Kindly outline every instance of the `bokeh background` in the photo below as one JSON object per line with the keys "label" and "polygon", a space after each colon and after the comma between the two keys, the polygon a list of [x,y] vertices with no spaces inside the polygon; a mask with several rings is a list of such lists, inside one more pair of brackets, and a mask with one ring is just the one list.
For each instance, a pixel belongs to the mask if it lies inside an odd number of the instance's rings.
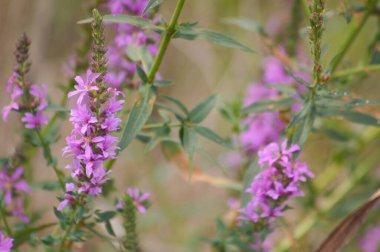
{"label": "bokeh background", "polygon": [[[168,94],[179,99],[191,108],[211,94],[218,93],[217,108],[239,96],[243,96],[249,83],[260,80],[262,71],[262,59],[270,54],[258,35],[223,23],[223,19],[230,17],[245,17],[253,19],[264,25],[272,37],[279,43],[287,34],[292,1],[267,0],[187,0],[180,21],[199,21],[202,27],[229,34],[256,51],[255,55],[210,44],[202,41],[173,40],[160,70],[165,79],[173,80],[175,85],[162,89],[162,93]],[[112,194],[109,201],[100,200],[95,203],[104,209],[112,208],[113,198],[120,196],[128,186],[137,186],[143,190],[152,192],[152,205],[147,214],[139,215],[139,234],[144,251],[207,251],[207,244],[203,238],[215,235],[215,218],[226,213],[228,196],[225,190],[200,183],[193,183],[183,179],[164,159],[159,148],[147,153],[143,145],[136,141],[122,155],[112,171],[118,193]],[[30,79],[37,83],[46,83],[51,101],[58,102],[62,95],[57,85],[68,83],[68,78],[62,68],[81,42],[80,27],[76,22],[88,16],[87,9],[92,1],[86,0],[0,0],[0,108],[9,102],[5,87],[14,63],[13,53],[15,41],[24,31],[31,39],[32,43],[30,55],[33,62]],[[336,10],[327,16],[324,44],[329,45],[324,48],[323,60],[325,65],[335,55],[350,26],[339,12],[342,8],[341,2],[353,2],[355,1],[328,1],[327,10]],[[316,134],[311,136],[303,158],[317,174],[331,163],[334,151],[350,147],[333,141],[325,136]],[[333,224],[354,208],[372,192],[376,185],[372,181],[364,187],[365,181],[358,184],[360,194],[355,202],[342,200],[346,208],[336,213],[337,218],[329,217],[318,222],[314,231],[302,241],[302,246],[308,250],[322,240],[327,230],[331,230]],[[221,165],[219,160],[226,150],[201,138],[196,153],[196,163],[208,173],[223,176],[230,177],[230,171]],[[7,122],[0,122],[0,156],[10,156],[21,141],[19,117],[13,112]],[[375,35],[376,19],[369,21],[344,60],[346,65],[355,64],[362,59],[368,45]],[[55,193],[35,189],[32,196],[31,207],[37,209],[42,207],[45,212],[42,222],[55,219],[51,208],[58,203]],[[378,74],[374,73],[370,78],[361,79],[352,85],[356,95],[375,100],[379,100]],[[40,151],[34,158],[31,166],[36,181],[44,181],[55,178],[52,170],[46,166]],[[230,125],[219,115],[218,108],[214,110],[204,123],[224,137],[231,133]],[[71,127],[68,122],[62,121],[60,125],[60,140],[53,145],[53,153],[59,160],[59,166],[64,167],[71,160],[62,158],[61,151],[65,144],[64,139]],[[166,0],[159,11],[165,19],[169,19],[176,1]],[[107,251],[107,247],[99,246],[95,240],[85,246],[82,251]],[[283,226],[291,232],[301,215],[294,216],[290,211],[288,221]],[[344,164],[336,169],[342,173],[331,185],[339,185],[350,171],[345,171]],[[308,43],[305,29],[300,31],[302,39],[300,46],[308,57]],[[371,154],[370,150],[362,149],[362,157],[364,161]],[[121,233],[119,220],[115,220],[116,231]],[[371,145],[371,150],[378,148],[378,141]],[[112,32],[107,30],[107,39],[112,39]],[[361,132],[362,128],[355,127],[354,131]],[[351,154],[347,152],[347,156],[341,157],[349,159]],[[323,180],[323,177],[317,176],[317,180]],[[327,223],[335,218],[334,222]],[[354,244],[351,249],[355,251]],[[302,214],[307,213],[307,208]]]}

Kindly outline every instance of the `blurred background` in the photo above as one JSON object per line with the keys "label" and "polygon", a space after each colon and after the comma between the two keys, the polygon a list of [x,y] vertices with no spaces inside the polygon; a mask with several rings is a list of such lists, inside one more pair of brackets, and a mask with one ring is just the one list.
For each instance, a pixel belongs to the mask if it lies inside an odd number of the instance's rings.
{"label": "blurred background", "polygon": [[[223,19],[231,17],[246,17],[263,24],[276,43],[281,44],[288,31],[292,1],[262,0],[187,0],[180,21],[199,21],[202,27],[232,35],[236,39],[257,52],[252,54],[217,46],[201,41],[173,40],[160,70],[163,77],[174,81],[174,85],[164,88],[161,92],[180,99],[190,109],[211,94],[218,93],[217,108],[239,96],[244,96],[248,84],[260,80],[262,72],[262,59],[270,54],[259,35],[224,23]],[[143,145],[136,141],[121,155],[112,173],[118,193],[113,193],[108,201],[100,200],[95,203],[105,210],[113,207],[113,199],[120,196],[130,186],[136,186],[147,192],[152,192],[152,205],[147,214],[139,215],[139,232],[142,246],[145,251],[207,251],[206,239],[215,236],[215,218],[226,213],[228,196],[225,190],[200,183],[192,183],[179,176],[163,157],[159,147],[148,153]],[[14,61],[13,53],[16,40],[24,31],[32,41],[30,56],[32,61],[30,79],[39,84],[46,83],[51,101],[58,102],[62,95],[57,85],[68,83],[68,77],[63,70],[64,65],[81,42],[80,27],[76,22],[88,16],[87,10],[91,0],[0,0],[0,108],[9,103],[9,97],[5,91],[7,80],[11,74]],[[378,184],[372,180],[361,179],[352,191],[341,197],[334,216],[322,217],[310,234],[302,239],[302,247],[309,249],[316,246],[336,222],[368,197]],[[325,178],[318,171],[330,166],[336,152],[350,148],[349,144],[338,143],[321,134],[313,134],[309,140],[303,159],[309,162],[311,168],[317,175],[318,182]],[[350,26],[339,12],[346,2],[352,3],[356,1],[328,1],[327,10],[335,10],[327,16],[324,44],[323,62],[327,65],[342,43]],[[201,138],[196,153],[196,162],[206,173],[229,177],[230,171],[220,164],[219,159],[226,150]],[[7,122],[0,122],[0,156],[10,156],[21,141],[19,116],[12,112]],[[368,23],[350,50],[343,65],[355,65],[363,56],[377,29],[375,17]],[[32,208],[45,208],[43,222],[55,219],[51,206],[58,203],[55,192],[33,190]],[[374,74],[351,85],[356,95],[379,101],[378,74]],[[230,135],[231,127],[215,108],[204,124],[225,137]],[[41,152],[33,158],[32,169],[36,181],[44,181],[55,178],[52,170],[46,166]],[[63,120],[60,124],[60,140],[53,145],[53,153],[59,160],[59,166],[63,167],[70,162],[69,158],[62,158],[61,150],[65,145],[64,137],[70,133],[71,125]],[[288,237],[302,216],[307,215],[309,209],[305,208],[299,216],[296,211],[289,211],[287,220],[278,231],[282,235],[283,228]],[[346,162],[340,162],[334,174],[342,173],[331,181],[329,192],[345,180],[352,170],[345,166]],[[166,0],[159,12],[166,20],[170,19],[176,0]],[[365,161],[379,146],[377,141],[361,149],[360,158]],[[305,29],[300,29],[302,48],[307,59],[309,52]],[[98,247],[95,242],[86,244],[82,251],[106,251],[106,247]],[[350,128],[356,133],[355,137],[360,138],[363,127],[339,124],[342,129]],[[352,153],[348,149],[341,159],[350,159]],[[107,39],[112,40],[112,32],[107,30]],[[373,175],[376,167],[372,164],[369,173]],[[116,231],[120,233],[120,224],[115,221]],[[376,128],[367,134],[378,135]],[[357,251],[353,244],[351,250]]]}

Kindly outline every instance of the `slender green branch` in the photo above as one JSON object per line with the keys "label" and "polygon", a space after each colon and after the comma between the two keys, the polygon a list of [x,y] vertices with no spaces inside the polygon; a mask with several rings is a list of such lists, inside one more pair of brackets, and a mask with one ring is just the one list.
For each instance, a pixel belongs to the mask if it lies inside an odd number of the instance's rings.
{"label": "slender green branch", "polygon": [[0,215],[5,227],[5,230],[8,236],[12,237],[12,233],[9,223],[8,223],[5,209],[3,207],[4,197],[4,193],[1,198],[0,207]]}
{"label": "slender green branch", "polygon": [[371,14],[376,6],[377,0],[368,0],[367,3],[367,11],[363,18],[362,18],[357,26],[352,28],[351,29],[347,38],[343,44],[341,48],[343,48],[341,50],[334,60],[331,66],[331,74],[333,74],[336,70],[339,65],[349,49],[355,40],[369,18]]}
{"label": "slender green branch", "polygon": [[344,70],[338,71],[329,78],[332,80],[333,80],[349,76],[357,74],[366,73],[377,71],[380,71],[380,64],[376,64],[374,65],[361,66],[359,67],[346,69]]}
{"label": "slender green branch", "polygon": [[185,0],[179,0],[175,8],[174,12],[172,16],[169,24],[167,28],[166,27],[165,35],[160,44],[158,52],[153,63],[152,67],[149,72],[148,77],[148,84],[152,85],[153,81],[154,83],[155,76],[160,66],[167,49],[171,39],[176,30],[176,28],[177,22],[185,2]]}
{"label": "slender green branch", "polygon": [[65,191],[65,187],[64,178],[62,177],[62,173],[57,166],[57,162],[56,161],[53,157],[51,153],[51,150],[49,145],[45,140],[39,129],[37,128],[35,131],[41,143],[43,150],[44,156],[48,164],[48,165],[52,166],[53,169],[56,175],[59,182],[60,186],[63,191]]}

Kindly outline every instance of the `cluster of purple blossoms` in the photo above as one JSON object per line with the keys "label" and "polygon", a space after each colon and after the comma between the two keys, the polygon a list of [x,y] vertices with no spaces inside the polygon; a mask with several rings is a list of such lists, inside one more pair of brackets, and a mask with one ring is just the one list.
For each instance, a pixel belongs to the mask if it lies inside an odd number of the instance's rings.
{"label": "cluster of purple blossoms", "polygon": [[10,252],[13,246],[13,240],[14,239],[10,238],[5,237],[3,233],[1,231],[0,233],[0,252]]}
{"label": "cluster of purple blossoms", "polygon": [[[128,195],[133,199],[133,202],[137,210],[141,213],[145,213],[147,210],[148,198],[150,197],[150,193],[141,193],[138,188],[128,188],[127,191]],[[119,201],[116,205],[116,208],[119,209],[123,209],[124,207],[124,203],[123,201]]]}
{"label": "cluster of purple blossoms", "polygon": [[101,75],[88,70],[85,79],[79,76],[75,77],[77,84],[74,91],[69,92],[68,97],[77,96],[76,107],[71,110],[70,120],[73,125],[73,129],[70,136],[66,138],[67,145],[64,149],[63,153],[73,155],[73,164],[66,167],[72,171],[72,176],[77,182],[66,184],[66,192],[64,200],[60,203],[57,209],[61,210],[66,206],[76,200],[75,195],[85,195],[98,196],[102,191],[101,186],[108,180],[107,176],[110,172],[105,169],[104,165],[104,161],[114,159],[116,156],[118,138],[110,134],[117,131],[121,121],[115,114],[122,109],[123,99],[119,99],[122,93],[111,87],[105,88],[104,92],[99,91],[102,87],[98,87],[96,81]]}
{"label": "cluster of purple blossoms", "polygon": [[[285,125],[281,120],[278,111],[271,111],[273,112],[251,113],[243,122],[243,129],[244,129],[240,135],[240,142],[247,154],[256,154],[260,147],[272,142],[276,142],[280,139],[282,130],[284,129]],[[293,79],[287,72],[282,63],[276,57],[267,57],[264,62],[264,71],[262,81],[259,83],[255,83],[248,86],[247,95],[244,100],[243,106],[247,107],[256,102],[266,99],[273,99],[278,98],[280,94],[279,91],[269,87],[268,85],[272,84],[295,85],[295,81]],[[296,104],[290,109],[294,112],[298,110],[300,104]],[[303,72],[296,73],[302,78],[308,78]],[[300,92],[304,91],[303,87],[297,84],[296,87]]]}
{"label": "cluster of purple blossoms", "polygon": [[256,175],[250,186],[246,191],[254,196],[244,208],[240,209],[241,215],[238,219],[243,220],[247,220],[258,223],[270,224],[277,216],[281,216],[286,206],[285,202],[291,198],[304,195],[300,189],[301,183],[306,181],[308,177],[313,178],[313,173],[309,171],[306,163],[302,163],[297,160],[293,160],[293,153],[298,152],[301,148],[297,145],[292,145],[288,147],[287,139],[280,144],[272,143],[268,145],[263,149],[258,152],[258,163],[263,170]]}
{"label": "cluster of purple blossoms", "polygon": [[7,91],[11,97],[11,103],[2,109],[2,117],[5,122],[9,114],[12,110],[18,111],[23,113],[22,122],[24,122],[26,128],[37,128],[48,123],[48,118],[42,114],[47,105],[47,96],[46,85],[42,83],[42,86],[25,82],[15,70],[12,75],[9,79],[7,85]]}
{"label": "cluster of purple blossoms", "polygon": [[[146,50],[150,56],[156,55],[158,48],[159,35],[153,32],[149,32],[138,27],[127,24],[115,24],[116,34],[114,39],[112,45],[108,47],[107,53],[108,61],[108,68],[107,81],[113,86],[120,89],[122,85],[133,86],[138,85],[135,81],[136,73],[136,63],[127,54],[128,49],[132,47]],[[123,15],[141,16],[145,7],[148,3],[148,0],[108,0],[108,7],[111,13],[111,14],[118,15],[125,14]],[[149,20],[155,19],[154,13],[147,13],[142,17]]]}
{"label": "cluster of purple blossoms", "polygon": [[24,211],[22,193],[30,194],[30,189],[27,183],[23,178],[24,170],[21,166],[15,169],[9,169],[6,167],[0,171],[0,192],[2,192],[4,196],[3,200],[7,208],[12,209],[13,216],[19,218],[23,222],[29,222],[29,218],[26,215]]}
{"label": "cluster of purple blossoms", "polygon": [[380,249],[380,226],[376,226],[371,228],[364,234],[364,236],[360,239],[359,244],[363,252],[378,252]]}

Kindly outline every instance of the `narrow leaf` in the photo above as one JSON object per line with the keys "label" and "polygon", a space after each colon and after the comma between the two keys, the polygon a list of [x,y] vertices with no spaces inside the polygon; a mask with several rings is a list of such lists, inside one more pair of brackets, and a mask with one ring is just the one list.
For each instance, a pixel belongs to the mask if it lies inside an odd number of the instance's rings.
{"label": "narrow leaf", "polygon": [[147,5],[144,9],[142,13],[142,15],[144,15],[150,10],[158,6],[163,3],[163,0],[149,0],[148,4]]}
{"label": "narrow leaf", "polygon": [[215,104],[216,100],[216,96],[215,95],[211,95],[213,96],[210,96],[195,107],[189,114],[189,119],[194,123],[198,123],[204,120],[211,111]]}
{"label": "narrow leaf", "polygon": [[185,105],[178,100],[172,97],[164,95],[160,96],[160,97],[174,104],[179,108],[186,114],[188,114],[189,113]]}
{"label": "narrow leaf", "polygon": [[185,150],[189,156],[190,160],[192,160],[196,148],[197,140],[197,136],[194,129],[186,127],[182,127],[180,131],[180,136],[181,142]]}
{"label": "narrow leaf", "polygon": [[145,85],[148,81],[148,78],[145,72],[138,63],[137,65],[136,63],[136,67],[137,73],[140,78]]}
{"label": "narrow leaf", "polygon": [[356,123],[372,126],[380,126],[379,120],[371,115],[362,113],[357,111],[349,110],[344,110],[324,109],[318,109],[318,114],[323,117],[339,117],[346,120]]}
{"label": "narrow leaf", "polygon": [[285,97],[287,98],[283,98],[275,100],[270,99],[268,100],[262,100],[254,103],[243,109],[242,114],[243,115],[245,116],[252,112],[259,112],[270,111],[289,108],[295,101],[295,99],[290,97]]}
{"label": "narrow leaf", "polygon": [[228,140],[223,138],[218,135],[213,131],[212,130],[205,127],[200,126],[196,126],[195,129],[196,132],[206,138],[218,144],[228,148],[232,148],[231,142]]}
{"label": "narrow leaf", "polygon": [[[158,32],[163,32],[165,29],[162,27],[154,25],[151,21],[148,20],[138,16],[122,15],[107,15],[103,16],[103,22],[114,23],[124,23],[139,27],[143,29],[148,28]],[[82,20],[78,21],[78,24],[82,24],[91,23],[93,19],[94,18],[89,18]]]}
{"label": "narrow leaf", "polygon": [[119,146],[121,150],[125,149],[130,143],[137,135],[150,117],[156,97],[156,96],[153,92],[149,86],[146,86],[146,90],[142,95],[135,103],[131,111],[120,141]]}

